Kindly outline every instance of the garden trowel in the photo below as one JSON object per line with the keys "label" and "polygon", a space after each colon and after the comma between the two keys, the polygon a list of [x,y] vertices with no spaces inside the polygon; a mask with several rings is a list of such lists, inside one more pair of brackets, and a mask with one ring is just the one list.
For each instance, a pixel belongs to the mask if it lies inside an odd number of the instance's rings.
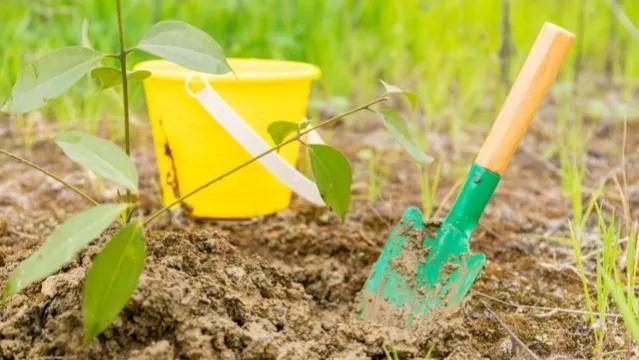
{"label": "garden trowel", "polygon": [[556,76],[562,63],[574,40],[573,34],[553,24],[545,23],[539,34],[488,135],[468,173],[460,193],[444,221],[433,233],[429,232],[418,208],[408,208],[399,224],[392,231],[361,292],[356,314],[357,318],[405,328],[417,326],[431,314],[455,307],[462,301],[485,264],[485,255],[481,253],[471,253],[469,247],[470,237],[495,189],[511,160],[515,151]]}

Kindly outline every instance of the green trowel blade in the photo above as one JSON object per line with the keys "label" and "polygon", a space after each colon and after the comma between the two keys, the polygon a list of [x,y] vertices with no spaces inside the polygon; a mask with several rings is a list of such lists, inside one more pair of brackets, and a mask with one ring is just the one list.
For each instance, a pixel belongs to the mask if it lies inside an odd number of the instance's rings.
{"label": "green trowel blade", "polygon": [[411,327],[416,325],[435,311],[454,307],[460,304],[484,266],[485,256],[480,253],[471,253],[469,247],[470,237],[484,209],[500,179],[499,175],[473,163],[462,189],[450,212],[440,227],[432,234],[423,221],[421,212],[415,207],[407,208],[399,225],[394,228],[361,292],[356,317],[399,327]]}

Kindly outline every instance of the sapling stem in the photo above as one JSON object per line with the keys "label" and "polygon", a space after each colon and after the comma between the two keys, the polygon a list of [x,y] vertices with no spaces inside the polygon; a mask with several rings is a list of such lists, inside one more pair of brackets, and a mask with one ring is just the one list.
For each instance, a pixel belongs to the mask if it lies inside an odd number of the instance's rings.
{"label": "sapling stem", "polygon": [[118,57],[120,62],[122,82],[123,92],[123,97],[125,141],[125,151],[127,155],[130,155],[130,124],[129,104],[128,87],[127,64],[127,51],[124,42],[124,31],[122,21],[121,0],[116,0],[117,20],[118,24],[119,44],[120,48]]}
{"label": "sapling stem", "polygon": [[82,197],[88,202],[94,205],[99,205],[99,203],[91,197],[76,187],[70,184],[58,176],[45,169],[38,165],[32,162],[6,150],[0,149],[0,153],[12,158],[46,175],[55,180],[70,190],[74,192]]}
{"label": "sapling stem", "polygon": [[323,121],[316,125],[299,132],[293,137],[275,146],[253,158],[244,162],[222,174],[201,185],[195,189],[183,195],[169,204],[153,213],[144,221],[144,225],[147,225],[161,215],[176,205],[184,201],[188,198],[203,190],[217,182],[232,174],[257,161],[267,155],[278,150],[287,145],[293,142],[298,141],[305,135],[312,131],[332,123],[345,117],[369,108],[374,105],[388,100],[386,94],[381,97],[374,100],[366,104],[359,106],[348,111]]}
{"label": "sapling stem", "polygon": [[[129,157],[131,153],[130,144],[130,124],[129,101],[128,85],[127,62],[127,56],[129,52],[125,47],[124,40],[124,30],[122,20],[121,0],[116,0],[116,6],[119,40],[119,54],[118,56],[120,63],[122,81],[123,95],[124,127],[125,137],[125,152]],[[129,222],[132,212],[129,208],[126,212],[126,222]],[[131,193],[128,189],[126,195],[126,200],[130,201],[131,197]]]}

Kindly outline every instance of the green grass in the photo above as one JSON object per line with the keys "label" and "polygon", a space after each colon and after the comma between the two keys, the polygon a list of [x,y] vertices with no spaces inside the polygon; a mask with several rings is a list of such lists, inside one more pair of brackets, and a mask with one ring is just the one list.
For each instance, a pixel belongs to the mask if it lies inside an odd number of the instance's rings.
{"label": "green grass", "polygon": [[[564,194],[571,204],[572,216],[568,223],[569,239],[572,250],[583,293],[585,310],[589,312],[586,319],[591,326],[594,340],[594,355],[598,358],[605,358],[607,353],[608,335],[613,329],[618,329],[616,319],[612,319],[607,315],[615,310],[620,311],[629,341],[639,341],[639,306],[635,294],[637,267],[637,222],[632,219],[630,207],[626,193],[627,184],[625,169],[621,172],[622,181],[615,178],[605,180],[595,189],[588,189],[584,186],[587,170],[585,161],[590,135],[595,124],[588,128],[584,123],[583,114],[579,111],[560,111],[559,122],[561,141],[558,156],[560,160]],[[587,263],[593,261],[583,250],[586,237],[595,238],[596,242],[589,245],[589,251],[594,251],[595,273],[589,272]],[[614,179],[622,213],[618,215],[610,204],[618,200],[609,196],[606,191]],[[621,165],[625,167],[626,135],[625,130],[621,148]],[[608,204],[604,211],[603,204]]]}
{"label": "green grass", "polygon": [[[613,212],[607,220],[598,207],[597,215],[599,232],[601,243],[601,247],[597,255],[597,261],[595,283],[597,309],[599,325],[594,329],[595,345],[595,354],[603,354],[607,328],[612,325],[608,320],[606,314],[611,307],[608,300],[613,300],[622,317],[630,341],[639,341],[639,304],[635,296],[635,287],[637,264],[635,260],[637,235],[636,226],[626,227],[625,232]],[[625,269],[619,265],[620,258],[626,265]],[[627,240],[627,246],[622,245],[622,239]]]}
{"label": "green grass", "polygon": [[[328,99],[342,97],[354,101],[370,98],[375,93],[378,77],[418,92],[427,116],[433,119],[433,128],[448,129],[458,142],[463,141],[462,124],[490,121],[505,91],[499,80],[499,64],[501,0],[474,1],[470,0],[440,1],[409,0],[399,1],[326,0],[228,0],[210,1],[188,0],[129,0],[125,2],[126,38],[132,45],[152,23],[162,19],[174,18],[187,21],[208,31],[223,45],[229,56],[282,58],[306,61],[319,65],[323,71],[323,79],[317,86],[315,96]],[[7,95],[19,68],[53,48],[81,43],[83,27],[87,26],[90,42],[97,48],[113,52],[116,48],[116,27],[113,13],[114,1],[64,0],[47,0],[31,1],[7,0],[0,3],[0,39],[3,45],[0,60],[0,94]],[[634,42],[612,14],[607,0],[587,0],[586,5],[586,25],[583,40],[583,72],[590,75],[603,73],[609,57],[611,38],[620,46],[612,60],[615,78],[630,94],[639,82],[639,44]],[[543,22],[549,20],[576,32],[581,0],[556,1],[552,0],[529,1],[515,0],[511,3],[512,35],[514,50],[510,72],[513,78]],[[112,95],[99,93],[87,80],[69,97],[56,101],[44,111],[48,118],[54,118],[63,123],[81,123],[95,126],[100,119],[117,118],[117,106]],[[623,1],[623,8],[630,19],[639,19],[639,2]],[[562,72],[562,79],[572,80],[572,66],[567,66]],[[140,91],[134,91],[137,112],[142,112]],[[594,89],[595,83],[587,82],[584,87]],[[577,51],[572,51],[571,62]]]}
{"label": "green grass", "polygon": [[[605,281],[606,277],[614,276],[614,273],[619,271],[616,263],[621,248],[619,242],[621,235],[619,226],[613,213],[609,221],[606,220],[599,206],[597,206],[597,215],[599,235],[601,242],[601,250],[597,253],[595,286],[596,294],[596,312],[598,315],[598,326],[594,327],[595,349],[595,354],[602,354],[606,332],[606,317],[609,307],[610,283]],[[595,324],[594,317],[590,320]]]}
{"label": "green grass", "polygon": [[[627,218],[621,218],[613,211],[604,212],[601,206],[605,198],[601,194],[603,186],[593,194],[587,208],[581,216],[582,222],[578,223],[570,222],[570,242],[583,292],[585,308],[589,313],[586,318],[593,330],[594,344],[593,351],[596,357],[601,358],[606,352],[607,336],[611,329],[617,328],[616,320],[608,316],[614,309],[619,310],[628,335],[628,341],[639,341],[639,306],[635,294],[637,267],[637,232],[636,223]],[[596,224],[595,228],[597,241],[595,252],[595,272],[593,281],[585,265],[586,258],[582,251],[584,235],[588,232],[584,229],[594,208]],[[616,306],[610,305],[612,300]]]}
{"label": "green grass", "polygon": [[441,176],[442,163],[439,159],[432,167],[420,166],[419,172],[420,176],[421,204],[424,219],[429,219],[432,217],[436,203],[436,197],[439,187]]}
{"label": "green grass", "polygon": [[375,202],[379,199],[390,174],[391,169],[391,165],[397,157],[399,155],[395,152],[389,155],[391,159],[382,159],[383,152],[373,148],[365,148],[358,153],[358,158],[366,162],[367,163],[368,177],[368,182],[367,186],[368,190],[368,194],[367,198],[369,202]]}

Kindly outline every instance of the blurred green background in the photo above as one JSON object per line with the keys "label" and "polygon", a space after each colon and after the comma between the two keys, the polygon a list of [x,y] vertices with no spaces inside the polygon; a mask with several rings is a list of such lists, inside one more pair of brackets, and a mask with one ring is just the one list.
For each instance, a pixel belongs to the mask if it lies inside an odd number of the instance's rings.
{"label": "blurred green background", "polygon": [[[206,30],[224,47],[228,56],[277,58],[307,61],[319,65],[323,71],[323,79],[316,86],[313,105],[338,111],[350,104],[372,98],[379,89],[377,80],[382,79],[418,92],[425,113],[435,129],[455,129],[465,122],[490,120],[501,101],[508,85],[513,79],[543,22],[551,21],[576,33],[578,40],[554,90],[562,92],[578,89],[580,94],[614,93],[614,107],[607,103],[611,99],[579,104],[603,112],[621,108],[626,113],[633,110],[631,102],[639,84],[639,1],[633,0],[404,0],[398,1],[362,0],[124,0],[127,43],[133,45],[151,24],[163,19],[181,19]],[[46,0],[32,1],[2,0],[0,4],[0,101],[7,96],[19,68],[51,49],[88,42],[102,51],[116,51],[117,32],[113,0]],[[102,93],[86,78],[70,95],[54,101],[44,109],[44,117],[64,123],[95,126],[102,121],[119,121],[121,111],[115,89]],[[134,84],[134,107],[137,114],[143,115],[141,87]]]}

